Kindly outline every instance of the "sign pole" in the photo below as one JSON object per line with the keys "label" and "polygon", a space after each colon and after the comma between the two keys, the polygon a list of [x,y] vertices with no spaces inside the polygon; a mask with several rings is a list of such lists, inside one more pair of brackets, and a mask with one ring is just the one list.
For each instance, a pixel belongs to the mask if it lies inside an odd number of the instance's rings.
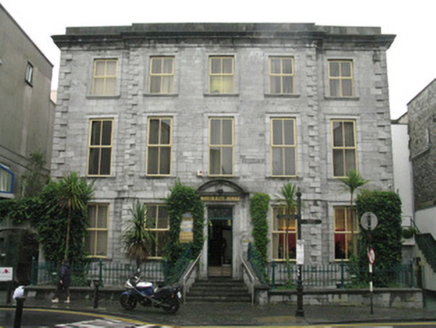
{"label": "sign pole", "polygon": [[374,254],[373,250],[371,246],[372,235],[371,228],[371,221],[368,217],[368,222],[369,240],[369,244],[368,246],[369,250],[368,255],[369,253],[369,277],[370,297],[370,314],[373,314],[373,265],[374,258],[373,254]]}
{"label": "sign pole", "polygon": [[[297,264],[297,305],[296,316],[302,317],[304,316],[303,303],[303,295],[302,272],[302,263],[300,262],[298,263]],[[301,243],[302,239],[301,224],[301,192],[298,190],[296,194],[297,198],[297,244]]]}

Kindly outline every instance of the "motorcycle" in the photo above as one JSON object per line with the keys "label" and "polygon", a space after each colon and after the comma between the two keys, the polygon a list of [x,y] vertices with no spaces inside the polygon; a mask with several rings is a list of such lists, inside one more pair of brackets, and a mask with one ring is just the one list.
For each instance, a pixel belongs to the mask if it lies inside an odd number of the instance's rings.
{"label": "motorcycle", "polygon": [[120,298],[120,303],[123,308],[130,311],[135,309],[138,302],[141,306],[152,306],[158,308],[162,308],[166,313],[173,314],[177,312],[179,308],[181,297],[181,287],[169,286],[155,289],[153,283],[149,282],[141,281],[141,278],[135,275],[127,280],[125,284],[126,290],[122,294]]}

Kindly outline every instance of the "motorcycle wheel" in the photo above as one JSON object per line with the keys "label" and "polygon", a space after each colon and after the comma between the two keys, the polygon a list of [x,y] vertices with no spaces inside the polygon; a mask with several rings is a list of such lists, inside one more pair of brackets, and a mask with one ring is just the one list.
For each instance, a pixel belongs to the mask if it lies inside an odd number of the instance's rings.
{"label": "motorcycle wheel", "polygon": [[165,312],[170,314],[174,314],[178,311],[179,307],[179,302],[177,298],[169,298],[162,304],[162,308]]}
{"label": "motorcycle wheel", "polygon": [[132,310],[136,308],[137,302],[131,295],[128,295],[122,294],[120,298],[120,303],[124,309],[131,311]]}

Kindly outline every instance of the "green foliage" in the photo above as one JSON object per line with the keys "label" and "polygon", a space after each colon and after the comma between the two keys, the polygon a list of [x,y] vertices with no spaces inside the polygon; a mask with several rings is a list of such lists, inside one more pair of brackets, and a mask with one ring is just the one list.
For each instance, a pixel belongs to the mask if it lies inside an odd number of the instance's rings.
{"label": "green foliage", "polygon": [[281,189],[281,191],[278,197],[275,201],[282,204],[286,207],[288,215],[293,213],[296,212],[297,208],[297,202],[296,197],[297,189],[296,185],[295,185],[291,183],[286,183]]}
{"label": "green foliage", "polygon": [[[402,235],[401,220],[401,201],[399,197],[395,192],[377,191],[370,191],[364,190],[358,197],[356,203],[359,217],[366,212],[372,212],[378,217],[378,226],[372,231],[371,246],[374,250],[376,255],[376,261],[375,265],[385,268],[393,268],[397,266],[401,263],[401,249],[402,245],[401,240]],[[368,263],[367,252],[370,239],[369,231],[361,229],[359,240],[359,244],[358,263],[359,267],[367,267]],[[374,280],[380,286],[389,285],[389,274],[375,275]]]}
{"label": "green foliage", "polygon": [[145,205],[139,202],[135,202],[137,203],[130,208],[131,217],[128,222],[129,226],[123,237],[123,242],[125,246],[128,257],[136,261],[137,268],[140,268],[141,261],[145,261],[149,255],[152,245],[154,241],[154,236],[152,232],[146,228],[146,219],[147,209]]}
{"label": "green foliage", "polygon": [[29,162],[29,166],[26,172],[22,177],[22,182],[21,186],[23,190],[22,194],[25,197],[33,197],[37,195],[42,191],[43,187],[47,184],[49,180],[49,176],[44,172],[44,166],[46,163],[44,156],[41,152],[36,152],[31,154],[30,155]]}
{"label": "green foliage", "polygon": [[186,246],[179,243],[180,227],[183,213],[191,213],[194,221],[193,231],[194,239],[192,245],[192,256],[195,258],[199,254],[203,247],[204,241],[204,236],[203,232],[204,226],[204,204],[201,200],[200,195],[193,188],[182,185],[178,179],[173,188],[170,189],[171,192],[166,201],[167,208],[169,216],[169,226],[170,224],[168,243],[166,247],[166,252],[169,262],[170,270],[178,260]]}
{"label": "green foliage", "polygon": [[254,241],[254,245],[257,250],[259,255],[262,262],[262,266],[266,267],[268,260],[267,252],[269,240],[268,237],[268,223],[267,218],[269,207],[269,203],[270,199],[269,195],[262,193],[255,193],[250,202],[250,213],[253,227],[252,234]]}

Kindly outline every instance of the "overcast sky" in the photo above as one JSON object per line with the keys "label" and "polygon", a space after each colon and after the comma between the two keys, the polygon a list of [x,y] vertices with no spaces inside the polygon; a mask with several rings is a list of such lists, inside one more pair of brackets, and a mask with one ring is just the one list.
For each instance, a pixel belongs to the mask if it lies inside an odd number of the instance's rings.
{"label": "overcast sky", "polygon": [[390,100],[391,118],[396,119],[407,111],[407,103],[411,100],[436,77],[436,48],[435,7],[434,0],[369,0],[363,1],[341,0],[270,0],[266,1],[246,0],[224,0],[216,1],[194,0],[124,0],[120,1],[102,0],[0,0],[0,2],[46,56],[54,66],[53,77],[53,88],[57,88],[60,52],[51,39],[51,35],[64,34],[66,27],[86,26],[129,25],[134,23],[187,22],[267,22],[312,23],[319,25],[362,26],[380,26],[383,34],[395,34],[396,38],[388,53],[388,74],[390,90]]}

